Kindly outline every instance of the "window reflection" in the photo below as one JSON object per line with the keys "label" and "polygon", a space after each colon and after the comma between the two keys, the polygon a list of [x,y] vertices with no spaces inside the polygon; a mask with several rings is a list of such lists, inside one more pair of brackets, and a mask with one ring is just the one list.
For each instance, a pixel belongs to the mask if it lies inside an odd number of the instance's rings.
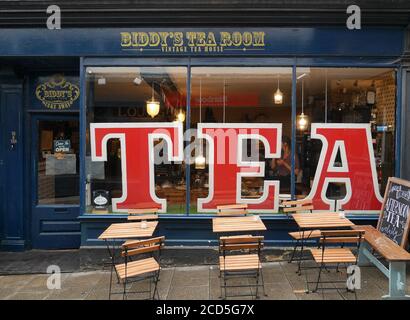
{"label": "window reflection", "polygon": [[[291,137],[291,100],[292,68],[240,67],[199,67],[192,68],[191,93],[191,127],[196,128],[198,123],[282,123],[283,136]],[[256,140],[249,139],[245,142],[247,153],[241,155],[243,159],[253,156],[255,158],[249,160],[265,162],[265,177],[243,177],[241,182],[242,192],[242,198],[254,199],[260,198],[263,193],[263,181],[269,179],[276,179],[280,177],[283,182],[280,189],[280,193],[290,193],[290,177],[285,165],[278,160],[266,159],[263,144],[259,144]],[[197,199],[208,197],[208,166],[199,169],[197,164],[193,163],[191,167],[191,213],[197,213]],[[290,163],[291,155],[286,148],[283,158],[283,163]],[[191,156],[198,158],[204,154],[200,151]],[[274,95],[278,93],[278,88],[282,96],[281,101]],[[204,150],[208,150],[206,142],[202,142]]]}
{"label": "window reflection", "polygon": [[[290,197],[292,182],[291,166],[293,159],[296,191],[297,197],[304,198],[310,193],[322,148],[322,141],[311,138],[311,123],[371,123],[372,145],[375,156],[378,184],[382,194],[388,177],[394,174],[394,140],[396,95],[396,77],[393,69],[371,68],[298,68],[296,85],[297,97],[296,140],[292,141],[292,67],[193,67],[191,73],[190,128],[196,129],[200,123],[282,123],[282,144],[281,157],[277,159],[265,159],[264,145],[253,139],[244,140],[242,159],[265,162],[264,177],[244,177],[241,182],[242,198],[257,199],[263,194],[263,180],[279,180],[281,200]],[[187,117],[186,98],[187,69],[183,67],[87,67],[87,124],[94,122],[162,122],[185,121]],[[184,143],[187,147],[191,142],[196,146],[189,151],[191,156],[188,166],[184,163],[168,163],[155,165],[155,193],[157,197],[167,199],[168,213],[186,213],[186,170],[189,169],[190,189],[190,214],[197,214],[197,199],[209,196],[209,170],[207,162],[209,146],[206,141],[199,141],[194,130],[189,140]],[[91,204],[95,193],[107,192],[110,198],[119,198],[122,194],[121,150],[119,140],[111,138],[108,143],[108,162],[90,162],[89,137],[87,133],[87,154],[86,158],[87,188],[87,212],[113,212],[109,204],[105,211],[99,211]],[[346,183],[331,183],[325,193],[329,199],[340,200],[346,196]],[[343,157],[337,152],[334,161],[334,167],[343,166]],[[167,152],[167,145],[160,139],[157,146],[163,145],[162,153]],[[291,147],[295,142],[296,154],[292,156]]]}
{"label": "window reflection", "polygon": [[44,205],[59,204],[79,204],[79,138],[78,121],[72,121],[38,120],[38,161],[37,166],[38,204]]}
{"label": "window reflection", "polygon": [[[186,112],[186,89],[187,69],[182,67],[95,67],[87,69],[87,131],[90,123],[114,122],[162,122],[185,121],[184,116]],[[111,213],[111,198],[120,198],[123,192],[122,187],[122,176],[120,143],[118,139],[110,139],[107,144],[108,152],[108,162],[90,162],[90,144],[87,140],[87,211],[98,213]],[[186,195],[185,168],[183,163],[162,163],[155,166],[155,193],[157,197],[167,199],[168,213],[181,213],[185,211]],[[104,208],[97,208],[93,203],[93,198],[103,190],[109,199],[108,205]],[[155,144],[162,144],[161,152],[157,156],[163,156],[167,149],[166,143],[161,139]],[[134,152],[143,152],[137,148]]]}
{"label": "window reflection", "polygon": [[[310,193],[322,146],[320,140],[310,138],[310,123],[371,123],[372,144],[375,157],[378,183],[382,195],[389,176],[394,176],[394,140],[396,97],[396,78],[394,70],[382,68],[312,68],[307,70],[297,70],[297,91],[298,95],[297,106],[297,115],[304,113],[308,120],[306,127],[297,126],[297,134],[296,155],[300,160],[300,170],[296,182],[296,193],[302,197]],[[325,195],[330,199],[340,200],[344,198],[346,193],[346,187],[344,183],[339,184],[334,183],[329,185]],[[342,160],[338,152],[335,159],[335,166],[342,165]]]}

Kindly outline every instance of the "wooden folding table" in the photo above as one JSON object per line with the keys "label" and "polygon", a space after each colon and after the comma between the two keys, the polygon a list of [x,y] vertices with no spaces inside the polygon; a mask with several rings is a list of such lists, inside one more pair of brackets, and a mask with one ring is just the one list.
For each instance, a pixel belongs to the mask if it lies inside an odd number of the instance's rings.
{"label": "wooden folding table", "polygon": [[[116,241],[120,240],[124,240],[142,238],[147,238],[152,236],[158,224],[158,221],[149,221],[147,222],[138,222],[116,223],[110,225],[98,238],[105,241],[110,258],[111,262],[111,276],[115,265],[115,261]],[[110,241],[112,241],[112,247],[110,247]]]}
{"label": "wooden folding table", "polygon": [[245,232],[248,231],[266,231],[266,227],[259,216],[245,216],[243,217],[216,217],[212,219],[213,227],[213,232],[216,233]]}
{"label": "wooden folding table", "polygon": [[319,213],[301,213],[293,214],[292,216],[298,226],[299,230],[302,234],[300,256],[299,255],[298,268],[297,273],[301,274],[301,265],[303,253],[304,245],[308,237],[305,237],[305,232],[307,233],[311,232],[316,229],[328,229],[347,228],[351,228],[355,224],[348,219],[339,215],[339,213],[331,212],[321,212]]}

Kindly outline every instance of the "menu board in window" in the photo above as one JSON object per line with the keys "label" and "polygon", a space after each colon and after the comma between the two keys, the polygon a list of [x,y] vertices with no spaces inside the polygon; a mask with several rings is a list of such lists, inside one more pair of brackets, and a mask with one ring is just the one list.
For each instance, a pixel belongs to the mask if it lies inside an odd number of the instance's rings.
{"label": "menu board in window", "polygon": [[385,193],[385,195],[381,213],[379,219],[378,226],[378,230],[384,234],[393,241],[404,248],[407,246],[410,219],[409,215],[410,201],[410,182],[408,181],[396,178],[389,178]]}

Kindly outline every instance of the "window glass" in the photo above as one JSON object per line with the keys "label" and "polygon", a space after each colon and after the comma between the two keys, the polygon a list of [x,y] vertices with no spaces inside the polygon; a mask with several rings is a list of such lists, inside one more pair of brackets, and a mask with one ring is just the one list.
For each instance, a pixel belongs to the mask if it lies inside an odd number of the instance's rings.
{"label": "window glass", "polygon": [[[250,123],[277,123],[282,124],[282,134],[285,141],[290,141],[291,133],[291,104],[292,68],[284,67],[277,68],[263,67],[192,67],[191,86],[191,128],[197,128],[199,123],[239,123],[243,124]],[[277,160],[265,159],[263,145],[256,140],[250,139],[243,142],[247,154],[241,157],[249,157],[249,160],[265,162],[265,172],[263,177],[243,177],[241,183],[241,198],[258,199],[262,196],[264,180],[270,180],[277,179],[281,181],[280,194],[285,195],[290,193],[290,172],[281,161],[280,165]],[[197,199],[209,196],[209,168],[207,159],[206,166],[198,165],[198,161],[193,161],[190,166],[191,186],[191,194],[190,213],[198,213],[197,206]],[[209,148],[208,144],[202,140],[203,145],[196,145],[196,153],[191,154],[194,159],[206,155]],[[290,147],[282,150],[282,158],[290,163]],[[277,101],[275,103],[275,93]]]}
{"label": "window glass", "polygon": [[37,192],[38,204],[42,205],[65,204],[79,204],[79,133],[77,120],[38,120],[38,141],[37,186]]}
{"label": "window glass", "polygon": [[[364,150],[370,149],[370,157],[374,157],[371,164],[375,169],[376,187],[383,196],[388,177],[394,176],[394,157],[396,93],[396,78],[395,71],[391,69],[373,68],[307,68],[297,71],[297,137],[295,160],[300,166],[296,180],[296,193],[302,198],[309,194],[312,190],[315,174],[319,166],[321,154],[324,150],[322,140],[317,138],[313,138],[311,134],[311,124],[343,124],[343,127],[354,127],[362,124],[370,126],[369,148],[366,144],[359,145]],[[353,170],[357,163],[349,162],[349,157],[353,154],[352,150],[343,150],[352,147],[339,145],[333,150],[327,150],[335,153],[331,155],[332,172],[341,172],[339,176],[344,176],[344,172]],[[366,211],[366,198],[372,191],[368,183],[358,183],[366,181],[362,176],[367,166],[363,164],[363,171],[357,169],[351,181],[357,188],[353,192],[363,194],[363,204],[355,207],[362,207]],[[339,201],[344,198],[348,192],[346,182],[330,182],[325,192],[327,199]],[[356,161],[365,163],[366,159]],[[342,136],[336,139],[344,140]],[[361,143],[355,140],[357,146]],[[367,150],[362,156],[367,156]],[[354,137],[349,139],[354,142]],[[328,167],[321,170],[329,170]]]}
{"label": "window glass", "polygon": [[[275,180],[280,182],[280,201],[291,197],[291,166],[292,162],[291,145],[295,143],[294,167],[296,194],[299,199],[315,193],[315,177],[319,171],[331,171],[341,176],[364,159],[351,163],[349,147],[338,140],[342,140],[339,136],[329,152],[330,162],[325,169],[320,161],[326,150],[318,132],[312,133],[313,123],[318,129],[331,124],[345,128],[368,127],[370,138],[357,144],[361,148],[369,148],[370,171],[374,172],[375,186],[382,195],[388,178],[394,174],[394,145],[396,93],[396,75],[394,70],[378,68],[298,68],[296,85],[297,99],[296,140],[292,141],[292,68],[284,67],[193,67],[191,71],[190,131],[184,133],[184,147],[191,146],[184,155],[184,159],[190,159],[187,167],[184,161],[167,161],[154,164],[154,197],[167,200],[167,213],[186,213],[186,168],[190,179],[190,214],[206,212],[197,208],[198,200],[210,196],[209,175],[209,141],[198,138],[197,128],[199,123],[234,124],[268,123],[282,124],[282,135],[280,159],[265,158],[264,144],[255,139],[242,140],[242,158],[265,163],[263,175],[256,177],[241,177],[241,199],[260,199],[264,191],[264,181]],[[116,213],[112,206],[112,199],[118,199],[124,196],[121,142],[119,138],[109,138],[106,145],[107,161],[91,161],[90,125],[101,123],[182,123],[185,131],[187,71],[186,67],[87,67],[87,97],[86,204],[88,213]],[[334,179],[325,186],[323,196],[340,204],[352,190],[346,179]],[[160,147],[159,157],[170,152],[167,141],[160,137],[153,142]],[[369,192],[369,183],[360,184],[354,191],[364,195]],[[106,205],[96,206],[94,199],[101,195],[109,200]],[[360,176],[368,174],[359,168],[354,183],[364,181]],[[366,212],[368,204],[364,201],[356,211]],[[136,152],[142,152],[141,148],[134,146]],[[159,104],[148,104],[153,100]]]}
{"label": "window glass", "polygon": [[[182,67],[90,67],[87,70],[87,144],[86,167],[86,202],[87,212],[96,213],[116,213],[112,206],[112,199],[121,198],[124,194],[122,187],[123,168],[121,160],[121,153],[120,140],[116,138],[109,139],[107,143],[107,161],[91,161],[90,132],[90,124],[95,123],[172,122],[176,121],[185,122],[187,69]],[[155,197],[162,199],[167,199],[167,213],[185,213],[186,193],[185,170],[184,163],[179,162],[159,163],[154,163]],[[155,139],[155,145],[162,144],[160,155],[166,152],[167,145],[163,139]],[[100,206],[96,205],[94,199],[100,195],[109,201]],[[136,153],[145,151],[135,145],[131,146],[126,147],[133,147]],[[144,204],[135,204],[139,207],[144,207]]]}

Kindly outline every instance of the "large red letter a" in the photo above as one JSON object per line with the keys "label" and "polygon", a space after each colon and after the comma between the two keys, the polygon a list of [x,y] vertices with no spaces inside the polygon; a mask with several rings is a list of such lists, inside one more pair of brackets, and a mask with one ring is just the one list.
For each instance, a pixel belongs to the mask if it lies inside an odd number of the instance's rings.
{"label": "large red letter a", "polygon": [[[316,123],[312,125],[311,139],[320,139],[322,142],[322,149],[311,191],[307,198],[313,199],[315,210],[334,210],[334,200],[327,198],[326,192],[330,183],[335,183],[344,184],[346,188],[346,194],[344,198],[338,200],[337,205],[338,207],[350,212],[369,211],[379,211],[381,208],[382,198],[379,191],[372,142],[371,133],[369,124],[322,124]],[[336,164],[337,155],[340,155],[340,163]]]}

